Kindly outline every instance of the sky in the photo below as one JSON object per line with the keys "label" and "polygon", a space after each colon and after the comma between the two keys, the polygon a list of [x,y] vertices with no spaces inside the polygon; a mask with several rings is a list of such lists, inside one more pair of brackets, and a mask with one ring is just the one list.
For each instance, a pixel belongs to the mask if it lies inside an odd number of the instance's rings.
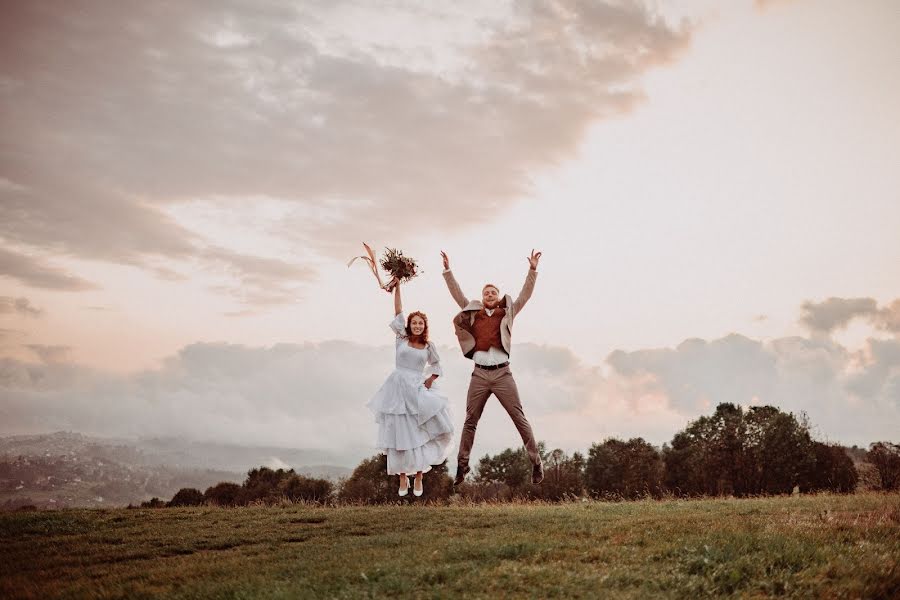
{"label": "sky", "polygon": [[[461,428],[470,363],[461,356],[452,331],[454,305],[441,278],[441,249],[470,296],[489,280],[514,296],[522,286],[531,249],[543,252],[535,294],[514,327],[512,364],[535,435],[552,447],[582,451],[608,437],[642,437],[658,445],[720,402],[773,405],[809,416],[819,440],[864,445],[900,432],[900,61],[900,11],[892,0],[824,0],[468,2],[220,2],[119,4],[33,1],[0,6],[0,435],[69,430],[108,436],[183,436],[190,439],[330,449],[349,465],[373,451],[375,426],[364,405],[392,368],[391,301],[361,264],[346,266],[367,241],[375,248],[396,247],[418,260],[423,274],[403,288],[406,308],[425,310],[446,367],[442,387]],[[478,429],[476,455],[518,445],[515,429],[494,401]]]}

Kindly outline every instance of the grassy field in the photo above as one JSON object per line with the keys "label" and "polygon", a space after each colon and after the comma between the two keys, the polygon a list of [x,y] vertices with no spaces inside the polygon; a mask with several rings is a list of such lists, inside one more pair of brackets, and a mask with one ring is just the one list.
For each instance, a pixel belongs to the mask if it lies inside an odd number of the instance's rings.
{"label": "grassy field", "polygon": [[610,503],[589,502],[555,505],[386,506],[323,508],[297,506],[230,509],[202,508],[147,510],[78,510],[0,513],[0,598],[369,598],[534,597],[694,598],[729,596],[745,597],[900,598],[900,495],[861,494],[845,496]]}

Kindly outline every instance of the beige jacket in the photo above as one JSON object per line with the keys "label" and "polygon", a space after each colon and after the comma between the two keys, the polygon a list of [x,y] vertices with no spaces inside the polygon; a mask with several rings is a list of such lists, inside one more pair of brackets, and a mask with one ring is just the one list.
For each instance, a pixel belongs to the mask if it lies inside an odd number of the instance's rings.
{"label": "beige jacket", "polygon": [[[455,331],[461,348],[466,358],[472,358],[475,351],[475,340],[472,330],[475,314],[484,308],[480,300],[468,300],[461,290],[451,271],[447,270],[443,275],[452,296],[462,310],[453,319]],[[511,347],[511,338],[514,319],[531,297],[537,277],[537,271],[529,269],[524,285],[515,301],[507,294],[501,299],[499,306],[505,309],[506,313],[501,322],[501,338],[504,350],[509,356]]]}

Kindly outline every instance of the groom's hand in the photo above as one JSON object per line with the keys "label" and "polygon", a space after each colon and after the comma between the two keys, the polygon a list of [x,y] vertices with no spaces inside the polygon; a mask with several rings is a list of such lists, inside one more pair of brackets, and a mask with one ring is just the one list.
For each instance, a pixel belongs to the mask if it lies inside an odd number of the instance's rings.
{"label": "groom's hand", "polygon": [[531,270],[536,270],[540,259],[543,253],[539,252],[535,253],[533,248],[531,255],[528,259],[529,264]]}
{"label": "groom's hand", "polygon": [[443,262],[443,266],[444,270],[449,270],[450,266],[449,265],[449,258],[445,252],[441,250],[441,254]]}

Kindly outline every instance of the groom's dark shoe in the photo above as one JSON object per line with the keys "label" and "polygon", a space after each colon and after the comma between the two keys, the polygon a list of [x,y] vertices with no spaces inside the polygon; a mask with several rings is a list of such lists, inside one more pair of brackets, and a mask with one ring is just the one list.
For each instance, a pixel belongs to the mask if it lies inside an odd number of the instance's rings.
{"label": "groom's dark shoe", "polygon": [[455,486],[462,484],[465,478],[466,474],[470,471],[469,465],[459,464],[457,470],[455,478],[453,484]]}
{"label": "groom's dark shoe", "polygon": [[544,473],[542,463],[539,463],[533,466],[532,479],[532,484],[539,484],[543,481],[544,477]]}

